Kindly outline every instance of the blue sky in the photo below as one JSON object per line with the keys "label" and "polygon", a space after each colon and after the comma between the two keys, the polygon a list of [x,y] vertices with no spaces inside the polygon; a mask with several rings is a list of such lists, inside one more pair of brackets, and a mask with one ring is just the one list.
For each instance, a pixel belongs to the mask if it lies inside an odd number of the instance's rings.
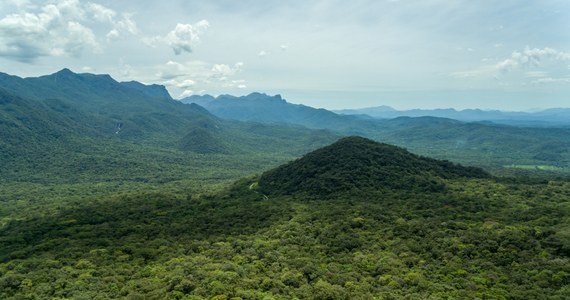
{"label": "blue sky", "polygon": [[570,1],[489,1],[438,0],[300,1],[177,1],[115,1],[101,0],[85,1],[69,0],[47,1],[5,0],[0,3],[0,71],[24,77],[48,74],[66,67],[76,72],[108,73],[118,80],[136,80],[146,83],[164,84],[175,98],[196,94],[247,94],[254,91],[283,95],[290,102],[325,108],[348,108],[387,105],[402,109],[443,107],[518,110],[552,107],[570,107]]}

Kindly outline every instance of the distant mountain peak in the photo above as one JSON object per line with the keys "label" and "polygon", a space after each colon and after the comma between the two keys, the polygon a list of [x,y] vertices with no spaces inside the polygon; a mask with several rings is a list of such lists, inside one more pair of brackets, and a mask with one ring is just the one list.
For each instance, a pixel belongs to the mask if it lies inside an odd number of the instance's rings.
{"label": "distant mountain peak", "polygon": [[49,77],[62,78],[66,78],[77,77],[78,75],[79,74],[75,73],[69,69],[68,68],[64,68],[50,75],[46,75]]}
{"label": "distant mountain peak", "polygon": [[388,189],[428,191],[439,192],[446,189],[442,179],[466,177],[483,178],[489,175],[479,168],[465,167],[448,162],[419,156],[399,147],[376,142],[362,137],[352,136],[341,139],[330,145],[310,153],[299,159],[264,173],[259,180],[259,186],[265,194],[288,194],[303,193],[321,196],[326,196],[340,193]]}
{"label": "distant mountain peak", "polygon": [[75,74],[74,72],[67,68],[64,68],[59,71],[53,74],[61,74],[59,75],[68,74]]}

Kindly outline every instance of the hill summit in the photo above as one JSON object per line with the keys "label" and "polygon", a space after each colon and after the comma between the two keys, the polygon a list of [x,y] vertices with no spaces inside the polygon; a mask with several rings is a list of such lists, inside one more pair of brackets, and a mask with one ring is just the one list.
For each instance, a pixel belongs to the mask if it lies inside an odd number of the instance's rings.
{"label": "hill summit", "polygon": [[259,186],[262,191],[267,194],[284,194],[305,193],[315,195],[330,195],[339,193],[390,189],[426,191],[436,192],[445,190],[445,185],[441,179],[463,178],[484,178],[490,175],[478,168],[461,166],[447,161],[438,160],[419,156],[399,147],[377,142],[361,137],[352,136],[341,139],[330,145],[312,152],[299,159],[266,172],[260,177]]}

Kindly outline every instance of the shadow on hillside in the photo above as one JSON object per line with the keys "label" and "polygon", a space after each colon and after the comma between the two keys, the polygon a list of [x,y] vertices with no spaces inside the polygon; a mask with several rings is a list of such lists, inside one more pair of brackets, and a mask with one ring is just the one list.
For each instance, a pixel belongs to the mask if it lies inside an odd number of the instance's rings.
{"label": "shadow on hillside", "polygon": [[[45,252],[50,252],[58,256],[73,257],[94,249],[114,249],[147,259],[152,259],[160,247],[195,241],[216,241],[228,236],[248,235],[253,233],[291,215],[291,211],[283,204],[256,200],[253,194],[250,198],[215,196],[198,200],[165,193],[143,193],[90,202],[62,209],[57,215],[21,221],[13,221],[0,230],[0,261],[6,261],[16,258],[25,258]],[[142,242],[147,249],[139,249]]]}

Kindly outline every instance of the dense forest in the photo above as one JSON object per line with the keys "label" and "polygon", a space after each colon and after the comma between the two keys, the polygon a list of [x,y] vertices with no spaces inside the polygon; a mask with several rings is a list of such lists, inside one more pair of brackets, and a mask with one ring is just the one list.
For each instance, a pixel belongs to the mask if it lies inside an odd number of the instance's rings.
{"label": "dense forest", "polygon": [[[417,156],[399,148],[354,137],[347,138],[259,176],[246,177],[226,187],[200,192],[173,187],[147,192],[124,192],[106,197],[93,197],[53,207],[53,213],[10,220],[1,229],[0,282],[1,298],[110,299],[365,299],[433,298],[438,299],[472,298],[491,299],[567,299],[570,295],[570,183],[562,181],[523,181],[494,178],[482,170]],[[316,182],[332,175],[336,176],[333,182],[343,189],[324,189]],[[312,177],[306,175],[300,166],[318,164]],[[390,170],[390,179],[382,177],[384,170]],[[417,185],[409,183],[414,175]]]}
{"label": "dense forest", "polygon": [[[0,299],[482,299],[570,299],[570,198],[568,129],[519,127],[482,123],[468,123],[432,117],[377,120],[343,116],[303,106],[291,108],[298,118],[292,123],[223,119],[197,105],[175,102],[161,86],[149,86],[134,82],[118,82],[106,75],[78,74],[64,70],[51,75],[25,79],[0,73]],[[278,96],[270,100],[280,107],[289,105]],[[260,103],[267,97],[257,93]]]}

